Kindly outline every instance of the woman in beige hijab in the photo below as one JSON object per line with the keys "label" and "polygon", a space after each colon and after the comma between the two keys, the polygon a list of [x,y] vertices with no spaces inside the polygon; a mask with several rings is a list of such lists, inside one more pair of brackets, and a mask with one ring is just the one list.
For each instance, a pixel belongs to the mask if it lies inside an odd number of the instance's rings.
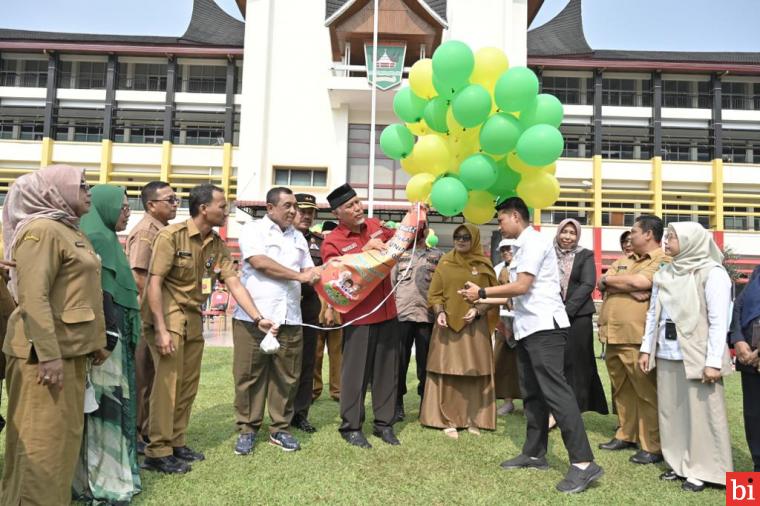
{"label": "woman in beige hijab", "polygon": [[662,267],[655,276],[644,337],[640,350],[639,366],[645,373],[657,366],[658,403],[659,425],[664,459],[671,469],[659,476],[663,480],[685,479],[681,489],[697,493],[705,489],[705,482],[725,485],[725,474],[733,470],[730,439],[726,412],[723,376],[731,372],[726,337],[729,323],[731,299],[731,280],[722,264],[723,256],[707,230],[695,222],[681,222],[669,224],[664,251],[673,258],[673,262]]}

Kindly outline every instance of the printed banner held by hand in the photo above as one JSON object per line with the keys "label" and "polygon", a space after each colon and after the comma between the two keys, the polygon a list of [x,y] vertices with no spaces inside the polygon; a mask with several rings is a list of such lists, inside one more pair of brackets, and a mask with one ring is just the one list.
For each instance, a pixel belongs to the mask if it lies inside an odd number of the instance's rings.
{"label": "printed banner held by hand", "polygon": [[360,253],[344,255],[333,259],[323,266],[320,281],[314,286],[321,297],[341,313],[346,313],[358,304],[389,274],[401,255],[414,243],[419,229],[426,221],[427,209],[423,206],[415,204],[413,208],[407,213],[399,225],[394,236],[388,242],[386,251],[369,250]]}

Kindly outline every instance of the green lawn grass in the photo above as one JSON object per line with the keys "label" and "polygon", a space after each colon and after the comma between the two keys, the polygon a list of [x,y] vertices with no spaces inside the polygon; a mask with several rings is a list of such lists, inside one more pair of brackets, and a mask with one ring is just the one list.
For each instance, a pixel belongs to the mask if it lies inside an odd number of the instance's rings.
{"label": "green lawn grass", "polygon": [[[699,494],[681,492],[679,483],[667,483],[657,480],[664,467],[635,465],[628,462],[629,451],[611,453],[595,450],[597,461],[607,471],[599,484],[583,494],[566,497],[553,489],[567,469],[569,462],[558,431],[551,431],[548,455],[550,471],[503,471],[498,467],[500,462],[519,453],[524,437],[525,425],[520,402],[516,414],[498,418],[498,429],[478,437],[463,432],[458,440],[450,440],[437,430],[421,427],[418,422],[418,397],[411,393],[406,396],[407,419],[394,427],[403,445],[392,448],[370,434],[372,415],[369,402],[365,430],[374,449],[363,450],[346,445],[337,432],[339,421],[338,406],[326,393],[312,406],[310,418],[319,431],[312,435],[293,430],[303,447],[300,452],[286,453],[268,444],[262,429],[253,454],[246,457],[234,456],[232,449],[236,438],[233,418],[232,349],[210,347],[205,351],[200,391],[196,399],[188,436],[190,446],[205,453],[207,460],[193,465],[193,471],[182,477],[143,472],[144,491],[133,501],[138,505],[307,504],[374,504],[386,506],[405,504],[445,505],[452,504],[724,504],[724,489],[709,489]],[[745,443],[741,409],[741,391],[739,374],[729,376],[726,383],[734,460],[737,470],[751,470],[751,460]],[[616,425],[616,417],[587,413],[583,416],[593,448],[610,438]],[[602,361],[597,361],[608,396],[610,391],[608,377]],[[417,392],[413,364],[407,378],[410,392]]]}

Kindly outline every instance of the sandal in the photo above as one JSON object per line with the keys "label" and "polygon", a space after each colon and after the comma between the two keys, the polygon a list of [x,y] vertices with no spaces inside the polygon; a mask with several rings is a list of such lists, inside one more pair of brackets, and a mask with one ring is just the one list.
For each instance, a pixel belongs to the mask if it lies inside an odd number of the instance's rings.
{"label": "sandal", "polygon": [[450,427],[451,428],[447,428],[443,429],[443,433],[448,437],[454,439],[458,439],[458,432],[456,428]]}

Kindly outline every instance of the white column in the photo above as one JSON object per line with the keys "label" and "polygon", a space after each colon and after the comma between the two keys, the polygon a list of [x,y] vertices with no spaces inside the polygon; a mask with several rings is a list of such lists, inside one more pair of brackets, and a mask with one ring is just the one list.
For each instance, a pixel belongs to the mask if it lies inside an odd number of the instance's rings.
{"label": "white column", "polygon": [[[238,187],[237,194],[239,200],[256,200],[264,181],[265,172],[268,171],[268,156],[267,149],[269,137],[268,125],[269,121],[270,85],[270,77],[272,69],[272,54],[275,2],[271,0],[247,0],[244,45],[242,99],[240,122],[240,143],[238,169]],[[301,75],[304,80],[310,77]],[[295,66],[292,72],[297,73]]]}

